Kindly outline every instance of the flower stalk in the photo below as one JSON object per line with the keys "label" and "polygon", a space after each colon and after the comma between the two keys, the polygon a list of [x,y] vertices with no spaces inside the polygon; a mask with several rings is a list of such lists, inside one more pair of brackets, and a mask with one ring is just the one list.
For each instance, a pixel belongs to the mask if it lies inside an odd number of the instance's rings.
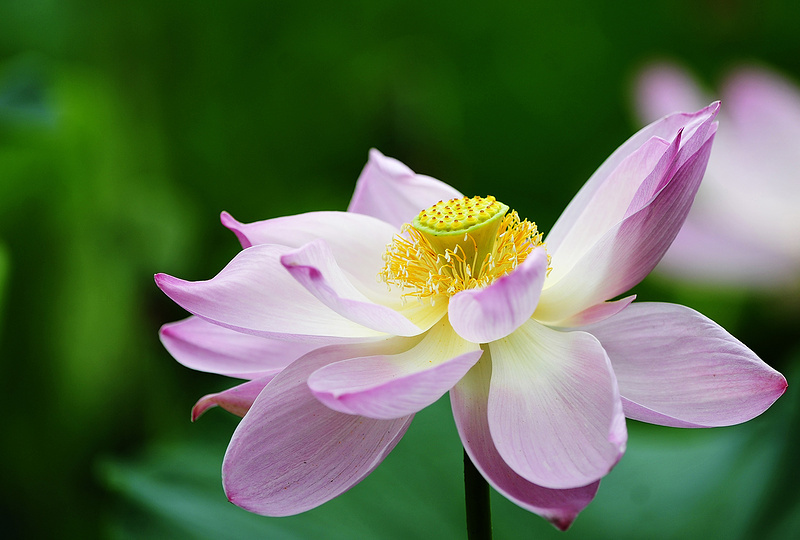
{"label": "flower stalk", "polygon": [[469,540],[488,540],[492,539],[490,497],[489,485],[472,462],[465,449],[464,454],[464,476],[467,531]]}

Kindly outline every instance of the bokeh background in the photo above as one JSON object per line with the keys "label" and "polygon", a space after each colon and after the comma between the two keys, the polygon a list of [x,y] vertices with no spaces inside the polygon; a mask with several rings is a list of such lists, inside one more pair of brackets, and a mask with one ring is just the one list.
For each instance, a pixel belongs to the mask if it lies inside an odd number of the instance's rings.
{"label": "bokeh background", "polygon": [[[629,95],[635,71],[654,58],[678,59],[712,85],[726,68],[746,59],[765,62],[792,77],[800,76],[800,14],[793,1],[683,0],[664,2],[567,0],[560,2],[355,1],[347,2],[144,0],[129,3],[91,0],[0,0],[0,434],[0,529],[4,538],[465,538],[461,451],[446,398],[419,414],[404,440],[373,475],[342,497],[299,517],[259,518],[227,503],[218,471],[237,418],[215,408],[193,425],[188,414],[197,397],[232,385],[221,377],[192,372],[174,362],[157,341],[158,326],[185,316],[152,282],[156,271],[196,280],[211,277],[239,250],[235,237],[218,223],[222,209],[247,222],[310,210],[344,209],[371,146],[469,194],[493,194],[547,230],[592,171],[637,128]],[[792,381],[800,374],[800,301],[796,292],[766,295],[733,289],[702,289],[651,277],[635,289],[640,299],[684,302],[718,321],[789,378],[789,391],[766,414],[743,426],[699,431],[664,428],[631,422],[628,454],[602,484],[597,498],[565,534],[493,493],[495,538],[790,538],[800,530],[797,454],[800,418]]]}

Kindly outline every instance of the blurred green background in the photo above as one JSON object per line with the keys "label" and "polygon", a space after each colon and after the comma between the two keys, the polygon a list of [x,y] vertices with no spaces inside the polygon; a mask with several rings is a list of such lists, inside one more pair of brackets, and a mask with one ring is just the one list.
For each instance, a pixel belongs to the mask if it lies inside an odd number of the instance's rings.
{"label": "blurred green background", "polygon": [[[800,15],[793,1],[545,2],[365,1],[357,2],[197,1],[0,0],[0,403],[3,409],[0,527],[5,538],[464,538],[461,451],[446,399],[419,414],[404,440],[372,476],[342,497],[299,517],[273,519],[251,515],[225,502],[218,469],[237,418],[215,409],[192,425],[188,414],[197,397],[231,386],[232,381],[182,368],[159,346],[157,327],[185,316],[152,282],[156,271],[196,280],[211,277],[239,250],[235,237],[218,223],[221,209],[246,222],[310,210],[344,209],[371,146],[469,194],[493,194],[547,231],[576,191],[602,161],[635,130],[628,91],[635,71],[655,56],[681,59],[712,84],[726,68],[741,60],[762,60],[795,77],[800,76]],[[797,451],[800,406],[791,389],[768,413],[743,426],[697,432],[630,423],[628,454],[602,484],[597,498],[566,534],[493,494],[496,538],[787,538],[800,529]],[[798,296],[760,297],[739,290],[706,291],[649,278],[635,290],[643,300],[681,301],[718,320],[792,381],[800,366]]]}

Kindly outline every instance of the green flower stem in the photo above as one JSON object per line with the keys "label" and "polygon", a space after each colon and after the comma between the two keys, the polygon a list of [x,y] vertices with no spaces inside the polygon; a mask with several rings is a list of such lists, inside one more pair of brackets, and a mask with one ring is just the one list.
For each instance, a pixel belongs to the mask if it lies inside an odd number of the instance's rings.
{"label": "green flower stem", "polygon": [[467,531],[469,540],[488,540],[492,539],[491,522],[490,497],[489,486],[483,477],[471,461],[466,451],[464,451],[464,473]]}

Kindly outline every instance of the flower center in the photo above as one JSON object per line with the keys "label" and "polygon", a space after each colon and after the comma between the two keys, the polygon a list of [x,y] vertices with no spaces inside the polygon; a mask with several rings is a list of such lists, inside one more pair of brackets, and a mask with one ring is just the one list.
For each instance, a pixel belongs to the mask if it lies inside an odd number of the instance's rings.
{"label": "flower center", "polygon": [[428,298],[433,304],[439,295],[451,296],[465,289],[486,287],[500,277],[509,273],[527,258],[529,253],[543,244],[535,223],[520,219],[517,213],[491,196],[484,198],[477,196],[440,202],[422,211],[411,223],[403,226],[401,235],[396,235],[383,256],[385,264],[378,277],[390,286],[398,286],[404,290],[403,297]]}

